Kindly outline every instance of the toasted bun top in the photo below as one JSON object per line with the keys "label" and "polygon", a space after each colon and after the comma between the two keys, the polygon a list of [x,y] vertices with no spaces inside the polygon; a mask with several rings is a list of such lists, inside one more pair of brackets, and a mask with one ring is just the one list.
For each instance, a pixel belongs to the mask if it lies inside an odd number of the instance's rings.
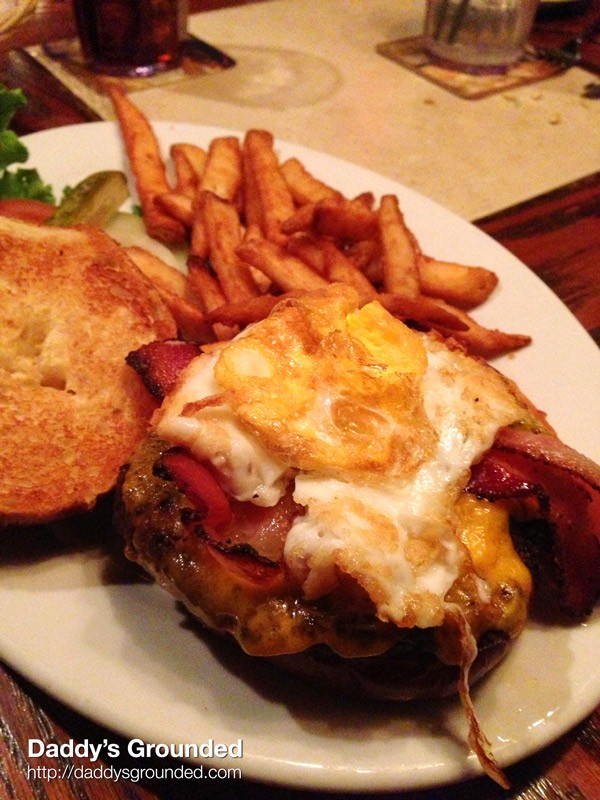
{"label": "toasted bun top", "polygon": [[46,522],[93,506],[98,495],[112,489],[119,469],[144,434],[153,404],[135,373],[124,363],[126,354],[150,340],[176,336],[176,325],[157,293],[113,239],[93,227],[59,228],[32,225],[0,217],[0,476],[0,525]]}

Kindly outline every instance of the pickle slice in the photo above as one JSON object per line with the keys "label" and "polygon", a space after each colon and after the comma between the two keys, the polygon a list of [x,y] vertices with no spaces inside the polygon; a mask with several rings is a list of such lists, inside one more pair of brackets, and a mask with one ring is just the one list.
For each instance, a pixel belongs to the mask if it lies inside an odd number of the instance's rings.
{"label": "pickle slice", "polygon": [[122,204],[129,196],[129,192],[125,175],[120,171],[102,171],[90,175],[75,186],[61,202],[46,224],[61,226],[68,226],[85,223],[100,227],[104,227],[117,212]]}

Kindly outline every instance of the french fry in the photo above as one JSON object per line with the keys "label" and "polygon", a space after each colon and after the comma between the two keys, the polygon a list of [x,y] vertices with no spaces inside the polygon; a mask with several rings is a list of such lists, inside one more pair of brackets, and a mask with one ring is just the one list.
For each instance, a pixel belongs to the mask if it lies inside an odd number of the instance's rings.
{"label": "french fry", "polygon": [[156,197],[170,190],[166,174],[166,168],[161,156],[158,142],[150,124],[145,116],[129,99],[121,89],[111,85],[108,90],[117,117],[143,214],[144,224],[149,235],[167,244],[176,245],[183,243],[185,239],[185,228],[182,223],[165,212],[156,202]]}
{"label": "french fry", "polygon": [[247,132],[244,142],[244,157],[248,162],[248,168],[251,172],[258,198],[260,203],[261,215],[260,225],[266,238],[278,243],[284,243],[286,238],[281,229],[282,223],[294,213],[295,207],[291,193],[280,170],[278,160],[273,148],[273,136],[266,131],[253,129]]}
{"label": "french fry", "polygon": [[344,198],[329,198],[319,202],[315,208],[312,226],[315,233],[336,239],[350,242],[376,238],[378,232],[377,217],[376,213],[359,200],[348,200]]}
{"label": "french fry", "polygon": [[[264,294],[270,291],[272,287],[272,282],[268,276],[251,265],[249,265],[250,271],[255,284],[260,294]],[[264,238],[260,229],[257,225],[252,224],[243,231],[242,239],[244,243],[255,241],[259,241]]]}
{"label": "french fry", "polygon": [[531,343],[531,337],[526,335],[509,333],[495,329],[488,329],[476,323],[468,330],[451,333],[457,340],[462,343],[470,354],[489,360],[496,358],[522,348]]}
{"label": "french fry", "polygon": [[199,343],[206,343],[214,340],[214,332],[212,326],[207,323],[200,309],[196,306],[178,295],[169,293],[167,289],[158,289],[165,304],[169,309],[177,324],[180,336],[185,340],[192,341]]}
{"label": "french fry", "polygon": [[282,222],[281,227],[281,231],[287,235],[292,235],[296,233],[310,231],[313,225],[317,204],[309,202],[296,209],[292,215]]}
{"label": "french fry", "polygon": [[203,192],[201,200],[203,222],[208,244],[208,251],[210,260],[227,300],[231,302],[241,301],[259,294],[248,265],[235,253],[241,242],[241,228],[238,214],[234,205],[209,192]]}
{"label": "french fry", "polygon": [[213,139],[209,146],[204,171],[200,179],[198,188],[200,192],[207,191],[223,199],[232,201],[236,198],[242,182],[242,158],[239,140],[231,135]]}
{"label": "french fry", "polygon": [[190,238],[190,250],[191,254],[201,259],[206,259],[209,254],[209,242],[204,220],[202,196],[207,192],[226,200],[234,200],[240,191],[242,183],[242,167],[241,152],[239,141],[234,137],[216,137],[209,146],[203,173],[199,176],[198,191],[193,204]]}
{"label": "french fry", "polygon": [[259,291],[259,295],[266,294],[273,290],[273,284],[270,278],[261,271],[251,265],[249,265],[250,270],[255,284]]}
{"label": "french fry", "polygon": [[208,258],[208,240],[204,222],[203,211],[203,193],[198,193],[194,199],[192,210],[192,219],[190,233],[190,255],[198,258],[204,260]]}
{"label": "french fry", "polygon": [[133,246],[125,248],[129,256],[136,265],[153,284],[176,321],[180,335],[185,339],[202,343],[211,341],[214,337],[212,327],[205,319],[203,314],[199,307],[189,300],[189,289],[185,275],[164,262],[158,257],[141,247]]}
{"label": "french fry", "polygon": [[216,308],[226,304],[226,298],[216,278],[209,270],[204,260],[191,256],[188,258],[188,279],[191,289],[201,306],[204,312],[209,312]]}
{"label": "french fry", "polygon": [[492,359],[528,345],[531,341],[531,337],[525,335],[508,333],[495,329],[486,328],[477,322],[463,310],[453,307],[441,300],[437,300],[440,307],[445,308],[464,323],[465,329],[448,331],[450,335],[463,345],[469,353],[487,359]]}
{"label": "french fry", "polygon": [[200,343],[206,343],[212,341],[215,335],[212,326],[206,322],[200,309],[196,306],[177,295],[171,295],[165,289],[160,292],[165,303],[171,312],[177,324],[180,335],[183,339]]}
{"label": "french fry", "polygon": [[325,271],[325,254],[322,245],[323,240],[310,233],[300,233],[289,237],[286,243],[285,248],[290,254],[300,259],[317,272],[324,275]]}
{"label": "french fry", "polygon": [[[450,312],[446,310],[428,298],[420,298],[416,300],[398,295],[382,295],[377,298],[394,315],[433,326],[437,325],[454,330],[465,329],[466,325]],[[231,325],[237,324],[242,326],[257,322],[269,315],[277,304],[287,298],[300,296],[301,292],[289,291],[279,295],[264,295],[250,300],[244,303],[225,303],[206,315],[206,321],[213,322],[219,322]],[[364,298],[360,302],[362,306],[373,298]]]}
{"label": "french fry", "polygon": [[261,320],[268,316],[276,305],[287,297],[297,296],[297,292],[288,292],[281,295],[265,294],[241,303],[227,303],[215,309],[207,315],[207,321],[225,324],[231,326],[235,325],[244,326]]}
{"label": "french fry", "polygon": [[374,209],[375,205],[375,197],[373,193],[369,191],[365,191],[356,196],[352,201],[356,203],[360,203],[369,209]]}
{"label": "french fry", "polygon": [[290,238],[286,245],[286,251],[300,259],[330,282],[339,282],[346,283],[354,287],[358,292],[363,303],[376,298],[377,292],[369,281],[331,240],[309,234],[299,234]]}
{"label": "french fry", "polygon": [[418,258],[419,280],[422,292],[430,296],[440,298],[463,309],[472,309],[484,302],[490,295],[497,285],[498,279],[495,273],[483,267],[469,266],[451,262],[440,261],[420,253]]}
{"label": "french fry", "polygon": [[186,143],[176,143],[171,146],[170,153],[173,160],[177,180],[176,189],[186,194],[194,195],[204,172],[207,159],[207,151],[197,145]]}
{"label": "french fry", "polygon": [[193,198],[184,193],[177,191],[169,191],[156,196],[156,204],[163,209],[170,215],[181,222],[187,228],[191,228],[194,216],[193,203]]}
{"label": "french fry", "polygon": [[246,227],[249,230],[259,231],[262,238],[263,220],[262,207],[257,185],[250,160],[245,154],[244,149],[242,160],[242,190],[241,188],[243,214]]}
{"label": "french fry", "polygon": [[215,336],[219,341],[230,339],[238,331],[236,327],[220,323],[219,321],[210,319],[211,312],[215,309],[224,307],[227,303],[225,295],[216,277],[211,273],[202,259],[192,256],[188,260],[188,279],[191,290],[205,313],[206,321],[212,324]]}
{"label": "french fry", "polygon": [[170,151],[176,184],[171,186],[149,121],[119,88],[109,88],[149,234],[171,245],[190,239],[189,273],[186,277],[146,251],[131,250],[131,255],[158,290],[176,318],[183,335],[211,347],[208,338],[227,339],[245,325],[263,318],[287,295],[320,289],[336,281],[356,287],[362,304],[377,298],[392,314],[452,338],[471,353],[489,359],[529,344],[530,337],[485,328],[466,313],[488,298],[499,282],[493,270],[444,261],[424,254],[417,239],[406,224],[396,195],[384,195],[377,206],[373,192],[367,190],[350,199],[311,173],[297,157],[279,163],[271,132],[255,129],[247,131],[242,143],[234,136],[217,136],[206,149],[187,143],[173,144]]}
{"label": "french fry", "polygon": [[198,183],[198,177],[181,144],[173,144],[170,148],[170,156],[173,164],[175,175],[175,191],[191,199],[193,198],[196,192]]}
{"label": "french fry", "polygon": [[418,248],[412,234],[406,225],[395,195],[385,195],[381,199],[377,215],[377,219],[382,251],[383,281],[384,290],[389,293],[397,292],[410,297],[416,297],[420,294],[418,267]]}
{"label": "french fry", "polygon": [[315,203],[326,198],[342,197],[341,193],[319,180],[309,172],[299,159],[293,157],[288,159],[281,164],[281,172],[295,202],[301,206],[310,203]]}
{"label": "french fry", "polygon": [[[374,239],[365,239],[360,241],[352,243],[344,249],[345,256],[350,259],[354,265],[369,277],[371,273],[376,274],[372,269],[377,263],[380,269],[381,262],[378,257],[380,252],[380,247],[378,242]],[[372,284],[378,281],[371,280]]]}
{"label": "french fry", "polygon": [[187,279],[184,273],[168,264],[158,256],[143,247],[133,245],[123,248],[142,273],[157,287],[164,288],[170,292],[188,300],[192,299],[189,289]]}
{"label": "french fry", "polygon": [[242,259],[267,275],[281,291],[308,291],[322,288],[329,285],[328,281],[316,272],[304,262],[289,253],[281,246],[267,239],[248,242],[237,248],[237,254]]}
{"label": "french fry", "polygon": [[377,297],[377,292],[362,272],[356,268],[348,258],[338,249],[334,243],[329,240],[323,240],[322,245],[324,257],[324,269],[325,277],[332,282],[339,282],[348,284],[353,287],[358,291],[361,302],[367,302]]}
{"label": "french fry", "polygon": [[424,296],[412,297],[396,293],[382,293],[377,296],[378,301],[391,313],[406,321],[410,320],[431,327],[444,330],[447,336],[451,331],[453,336],[456,331],[468,331],[468,325],[451,307],[447,307],[442,303]]}
{"label": "french fry", "polygon": [[256,223],[252,223],[247,225],[243,232],[243,238],[244,242],[256,241],[264,238],[261,229]]}
{"label": "french fry", "polygon": [[[372,251],[372,256],[369,260],[364,252],[362,260],[359,255],[359,260],[361,264],[361,269],[372,284],[382,291],[383,284],[383,267],[381,255],[381,249],[378,242],[372,242],[372,240],[365,240],[366,243],[375,245]],[[349,257],[352,258],[352,251],[349,250]]]}

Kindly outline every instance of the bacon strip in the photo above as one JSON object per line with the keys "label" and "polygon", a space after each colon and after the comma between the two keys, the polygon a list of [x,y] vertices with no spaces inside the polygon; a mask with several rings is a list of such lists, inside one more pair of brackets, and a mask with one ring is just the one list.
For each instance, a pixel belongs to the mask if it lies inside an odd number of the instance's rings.
{"label": "bacon strip", "polygon": [[199,462],[181,448],[172,448],[163,454],[159,463],[159,468],[165,471],[167,477],[175,482],[177,487],[190,501],[197,508],[203,512],[202,519],[203,527],[214,530],[231,523],[232,513],[229,499],[223,490],[209,467]]}
{"label": "bacon strip", "polygon": [[211,537],[203,527],[199,526],[195,532],[211,550],[214,558],[233,576],[247,583],[264,589],[273,587],[283,582],[284,578],[284,570],[281,563],[272,561],[266,557],[260,555],[250,544],[228,544]]}
{"label": "bacon strip", "polygon": [[162,401],[176,383],[181,372],[193,358],[201,352],[199,346],[193,343],[176,340],[150,342],[127,355],[126,361],[141,377],[147,390],[156,398]]}
{"label": "bacon strip", "polygon": [[230,524],[218,530],[207,532],[202,523],[194,528],[195,532],[211,549],[213,556],[232,573],[246,582],[264,588],[280,584],[288,578],[283,562],[283,548],[286,536],[293,520],[303,509],[294,502],[290,490],[274,507],[258,507],[251,503],[231,502],[232,518]]}
{"label": "bacon strip", "polygon": [[164,479],[173,481],[179,491],[184,494],[195,510],[186,514],[185,522],[187,529],[209,548],[213,558],[230,573],[233,578],[263,589],[283,582],[286,576],[282,560],[285,538],[295,516],[303,512],[302,507],[295,503],[290,489],[273,507],[260,507],[248,502],[241,502],[230,499],[220,486],[218,474],[210,463],[201,463],[180,447],[166,450],[154,466],[154,472]]}
{"label": "bacon strip", "polygon": [[515,429],[505,428],[500,431],[494,445],[473,468],[467,490],[475,495],[491,500],[532,497],[537,498],[540,514],[553,526],[555,556],[561,571],[562,603],[566,611],[577,617],[583,617],[589,613],[600,595],[600,467],[553,436]]}

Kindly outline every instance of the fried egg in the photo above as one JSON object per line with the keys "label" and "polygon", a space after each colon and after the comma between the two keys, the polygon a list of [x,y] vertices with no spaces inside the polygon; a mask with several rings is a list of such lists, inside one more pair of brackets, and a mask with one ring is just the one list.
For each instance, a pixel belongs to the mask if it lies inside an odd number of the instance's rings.
{"label": "fried egg", "polygon": [[[445,615],[447,594],[470,555],[457,532],[456,504],[468,481],[470,468],[492,444],[499,428],[525,420],[529,413],[506,380],[493,368],[427,334],[414,331],[392,316],[376,300],[359,309],[356,293],[348,287],[336,286],[280,303],[267,319],[254,325],[219,350],[196,358],[185,370],[176,389],[167,398],[153,420],[158,435],[215,465],[230,496],[264,506],[275,505],[292,483],[294,500],[304,508],[287,535],[284,551],[285,563],[309,600],[334,591],[342,574],[351,576],[369,594],[379,618],[402,627],[441,625]],[[484,579],[479,580],[482,599],[490,592]]]}

